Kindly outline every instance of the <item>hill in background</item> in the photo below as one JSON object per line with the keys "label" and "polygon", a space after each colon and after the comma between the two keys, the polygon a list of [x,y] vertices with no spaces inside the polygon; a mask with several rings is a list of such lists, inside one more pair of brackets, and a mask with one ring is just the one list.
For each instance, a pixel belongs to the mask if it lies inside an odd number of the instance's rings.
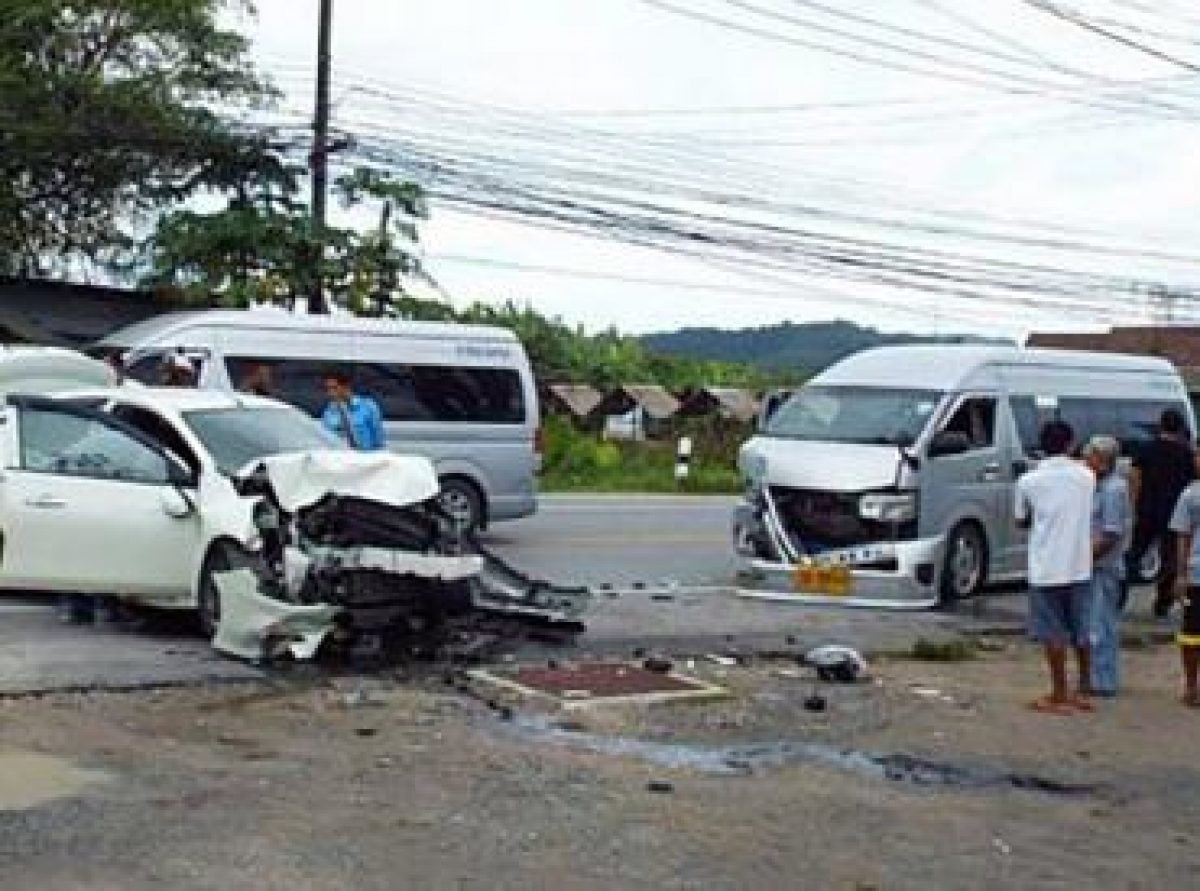
{"label": "hill in background", "polygon": [[967,336],[932,336],[902,333],[885,333],[844,321],[797,324],[787,322],[770,326],[732,330],[713,328],[687,328],[672,332],[653,333],[642,337],[642,342],[651,352],[690,358],[751,364],[766,371],[797,370],[814,373],[853,353],[869,348],[888,345],[923,343],[1008,343],[1008,341]]}

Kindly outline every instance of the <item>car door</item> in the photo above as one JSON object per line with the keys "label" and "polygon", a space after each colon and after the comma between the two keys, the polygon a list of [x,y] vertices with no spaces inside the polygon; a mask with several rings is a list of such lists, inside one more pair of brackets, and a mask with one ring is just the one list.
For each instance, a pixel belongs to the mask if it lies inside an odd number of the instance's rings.
{"label": "car door", "polygon": [[186,516],[169,516],[168,509],[179,507],[180,494],[173,484],[187,473],[173,468],[172,459],[136,432],[90,408],[42,399],[15,399],[9,417],[16,427],[12,454],[0,480],[0,527],[4,544],[0,575],[6,587],[102,593],[190,597],[196,549],[200,547],[199,521],[193,511]]}
{"label": "car door", "polygon": [[1002,414],[1002,404],[994,393],[968,393],[961,396],[951,407],[938,429],[938,434],[959,434],[962,438],[962,447],[950,454],[930,454],[923,469],[922,511],[927,513],[931,527],[948,534],[955,525],[967,519],[980,523],[986,538],[985,544],[992,559],[1005,553],[1005,521],[1011,476],[1006,454],[997,436],[1001,420],[1008,421]]}

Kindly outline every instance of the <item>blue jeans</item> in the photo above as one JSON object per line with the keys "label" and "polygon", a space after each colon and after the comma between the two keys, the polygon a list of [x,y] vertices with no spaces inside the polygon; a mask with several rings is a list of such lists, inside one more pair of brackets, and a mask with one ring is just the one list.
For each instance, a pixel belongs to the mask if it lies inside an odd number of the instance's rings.
{"label": "blue jeans", "polygon": [[1104,694],[1115,694],[1119,686],[1120,625],[1122,582],[1119,570],[1108,568],[1099,568],[1094,571],[1092,581],[1093,598],[1092,609],[1092,648],[1091,683],[1094,691]]}

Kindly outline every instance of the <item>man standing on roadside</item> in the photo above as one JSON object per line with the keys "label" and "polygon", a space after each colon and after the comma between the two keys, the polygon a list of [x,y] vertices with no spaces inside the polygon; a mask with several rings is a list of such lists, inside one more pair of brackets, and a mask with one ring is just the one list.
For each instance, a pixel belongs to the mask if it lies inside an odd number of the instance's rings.
{"label": "man standing on roadside", "polygon": [[387,446],[381,411],[377,402],[372,397],[356,394],[353,390],[349,374],[343,371],[335,370],[325,374],[324,384],[328,401],[321,418],[322,424],[333,433],[346,441],[353,448],[365,451],[381,450]]}
{"label": "man standing on roadside", "polygon": [[[1069,456],[1074,436],[1072,428],[1063,421],[1050,421],[1041,430],[1041,448],[1047,457],[1032,471],[1021,477],[1016,485],[1015,515],[1019,525],[1030,530],[1028,549],[1028,574],[1030,587],[1029,622],[1031,637],[1043,644],[1051,683],[1050,693],[1030,703],[1031,709],[1061,716],[1094,709],[1088,697],[1091,689],[1091,590],[1092,556],[1091,518],[1095,479],[1087,468]],[[1080,689],[1073,695],[1069,687],[1066,664],[1068,646],[1075,648]]]}
{"label": "man standing on roadside", "polygon": [[1155,545],[1159,549],[1161,570],[1152,612],[1157,616],[1164,617],[1169,613],[1173,599],[1178,567],[1174,535],[1169,528],[1169,522],[1180,495],[1195,477],[1194,452],[1183,415],[1178,409],[1168,408],[1161,414],[1157,437],[1143,448],[1135,457],[1130,489],[1135,508],[1135,523],[1133,541],[1128,557],[1131,583],[1138,580],[1138,568],[1148,548]]}
{"label": "man standing on roadside", "polygon": [[1121,448],[1116,439],[1110,436],[1094,436],[1083,452],[1096,480],[1091,516],[1093,566],[1092,570],[1093,612],[1092,666],[1091,679],[1092,693],[1101,696],[1115,696],[1119,686],[1120,618],[1125,568],[1124,561],[1132,526],[1131,509],[1126,482],[1116,468]]}
{"label": "man standing on roadside", "polygon": [[1193,481],[1181,495],[1170,522],[1170,529],[1175,534],[1177,543],[1177,565],[1184,570],[1178,575],[1176,597],[1181,606],[1181,611],[1177,642],[1180,650],[1184,681],[1183,703],[1191,707],[1200,707],[1200,482]]}

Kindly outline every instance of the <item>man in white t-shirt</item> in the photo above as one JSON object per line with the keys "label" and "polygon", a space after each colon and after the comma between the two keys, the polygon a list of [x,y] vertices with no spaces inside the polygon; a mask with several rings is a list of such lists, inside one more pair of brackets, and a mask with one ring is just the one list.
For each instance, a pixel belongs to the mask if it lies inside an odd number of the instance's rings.
{"label": "man in white t-shirt", "polygon": [[[1015,513],[1019,525],[1030,530],[1028,546],[1028,573],[1030,589],[1029,622],[1031,637],[1043,644],[1051,682],[1050,694],[1030,703],[1035,710],[1062,715],[1094,709],[1089,699],[1091,671],[1090,660],[1092,545],[1091,518],[1095,479],[1087,467],[1069,457],[1074,435],[1070,426],[1063,421],[1051,421],[1041,430],[1041,447],[1046,456],[1034,470],[1021,477],[1016,486]],[[1079,690],[1072,696],[1067,679],[1066,657],[1068,646],[1075,649],[1079,674]]]}

